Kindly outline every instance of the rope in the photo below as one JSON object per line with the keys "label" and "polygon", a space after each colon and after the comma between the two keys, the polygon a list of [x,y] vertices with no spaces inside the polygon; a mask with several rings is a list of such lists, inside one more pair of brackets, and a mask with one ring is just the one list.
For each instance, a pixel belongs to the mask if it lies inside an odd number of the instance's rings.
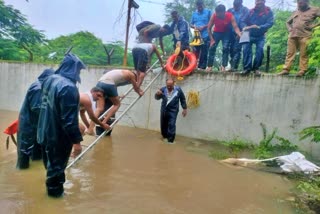
{"label": "rope", "polygon": [[188,92],[187,99],[187,104],[188,108],[192,109],[195,108],[199,107],[200,105],[200,92],[198,91],[192,90]]}
{"label": "rope", "polygon": [[[177,71],[178,71],[178,75],[177,80],[182,81],[184,79],[183,76],[180,76],[180,73],[184,66],[184,62],[186,57],[185,58],[185,54],[183,54],[183,56],[180,67]],[[181,51],[180,47],[177,47],[175,50],[175,55],[177,55],[176,60],[175,58],[174,64],[176,64],[180,53]]]}

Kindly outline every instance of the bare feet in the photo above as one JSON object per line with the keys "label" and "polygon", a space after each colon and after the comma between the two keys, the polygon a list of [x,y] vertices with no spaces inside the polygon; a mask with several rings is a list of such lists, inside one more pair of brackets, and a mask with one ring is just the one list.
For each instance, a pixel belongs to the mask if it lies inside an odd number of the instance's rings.
{"label": "bare feet", "polygon": [[90,129],[87,129],[83,132],[88,135],[94,136],[95,134],[94,130]]}
{"label": "bare feet", "polygon": [[205,71],[208,72],[212,72],[212,67],[207,67]]}
{"label": "bare feet", "polygon": [[81,155],[82,149],[82,147],[80,143],[78,144],[73,144],[73,150],[70,156],[70,157],[74,158],[78,156],[80,153]]}

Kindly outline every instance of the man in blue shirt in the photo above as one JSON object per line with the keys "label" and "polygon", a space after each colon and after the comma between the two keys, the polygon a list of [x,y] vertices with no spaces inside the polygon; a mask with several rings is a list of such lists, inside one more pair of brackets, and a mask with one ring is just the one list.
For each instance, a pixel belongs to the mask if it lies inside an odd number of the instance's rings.
{"label": "man in blue shirt", "polygon": [[207,28],[211,15],[211,11],[207,9],[204,8],[204,5],[203,0],[198,0],[196,3],[197,11],[193,12],[190,23],[190,27],[200,31],[202,39],[204,43],[205,44],[203,44],[199,46],[195,46],[195,53],[198,57],[199,58],[198,67],[200,69],[205,69],[207,65],[208,52],[210,41]]}
{"label": "man in blue shirt", "polygon": [[[238,69],[241,57],[242,44],[239,44],[239,39],[238,35],[234,32],[233,28],[233,33],[230,37],[230,57],[231,71],[239,70]],[[241,0],[234,0],[233,4],[233,8],[231,8],[227,11],[233,14],[240,31],[242,31],[245,25],[245,21],[247,18],[249,14],[249,9],[241,4],[244,2]]]}
{"label": "man in blue shirt", "polygon": [[[243,75],[248,75],[252,70],[256,75],[260,75],[259,69],[262,64],[263,58],[264,58],[264,54],[263,50],[265,42],[265,35],[268,30],[273,26],[274,22],[274,16],[272,11],[269,7],[265,6],[265,0],[255,0],[255,8],[251,9],[247,18],[245,22],[246,26],[242,30],[250,32],[250,42],[244,44],[243,49],[243,62],[244,70]],[[255,57],[253,63],[252,60],[253,56],[252,51],[252,46],[254,43],[256,46]]]}
{"label": "man in blue shirt", "polygon": [[179,14],[177,11],[173,11],[172,10],[171,15],[173,21],[171,24],[169,29],[166,29],[167,32],[165,33],[167,34],[171,33],[173,36],[173,40],[174,44],[173,48],[176,49],[176,47],[180,47],[182,51],[183,50],[189,49],[189,25],[185,19],[181,16]]}

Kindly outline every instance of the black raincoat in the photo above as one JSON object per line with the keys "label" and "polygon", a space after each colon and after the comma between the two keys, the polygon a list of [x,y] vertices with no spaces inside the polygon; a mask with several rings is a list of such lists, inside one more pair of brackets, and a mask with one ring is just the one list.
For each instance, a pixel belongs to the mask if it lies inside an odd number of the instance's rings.
{"label": "black raincoat", "polygon": [[75,83],[80,82],[80,70],[86,67],[84,65],[74,54],[67,54],[62,63],[55,73],[44,81],[42,85],[42,101],[39,119],[37,135],[38,142],[42,145],[44,154],[43,158],[44,164],[47,170],[47,178],[46,180],[47,192],[49,196],[58,197],[62,196],[64,191],[63,184],[65,181],[65,175],[64,171],[66,167],[72,148],[73,144],[78,144],[83,140],[79,129],[78,113],[79,111],[79,93]]}
{"label": "black raincoat", "polygon": [[30,156],[33,160],[38,160],[42,158],[41,150],[41,146],[37,142],[37,137],[36,139],[37,131],[37,127],[40,110],[41,100],[41,83],[50,75],[54,74],[54,70],[50,69],[46,69],[41,73],[36,82],[32,83],[28,90],[21,108],[19,115],[19,124],[17,136],[17,150],[18,158],[16,167],[20,169],[25,169],[29,167],[29,160]]}

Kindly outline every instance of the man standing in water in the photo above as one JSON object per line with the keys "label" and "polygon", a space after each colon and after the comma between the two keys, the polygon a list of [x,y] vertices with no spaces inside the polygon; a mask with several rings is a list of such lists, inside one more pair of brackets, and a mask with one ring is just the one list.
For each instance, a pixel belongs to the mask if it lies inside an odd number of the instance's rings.
{"label": "man standing in water", "polygon": [[75,155],[80,154],[82,149],[80,143],[83,140],[79,128],[78,114],[79,110],[79,93],[75,83],[80,82],[80,70],[86,67],[79,58],[72,54],[67,54],[59,68],[56,71],[54,75],[52,75],[45,80],[42,85],[42,101],[37,132],[37,138],[43,149],[43,159],[44,165],[47,170],[47,176],[46,180],[47,194],[52,197],[59,197],[63,196],[64,190],[63,185],[65,181],[65,173],[64,171],[67,165],[72,148],[74,148]]}
{"label": "man standing in water", "polygon": [[28,90],[21,108],[19,115],[19,126],[17,136],[17,153],[18,157],[16,167],[19,169],[25,169],[29,168],[30,156],[32,160],[42,160],[42,154],[41,147],[37,141],[37,127],[40,110],[41,102],[41,85],[44,80],[50,76],[54,74],[54,70],[50,69],[46,69],[41,73],[36,82],[32,83]]}
{"label": "man standing in water", "polygon": [[179,86],[175,86],[175,83],[173,79],[170,78],[166,80],[166,86],[158,90],[155,95],[155,99],[158,100],[162,99],[161,110],[160,120],[161,124],[161,133],[163,137],[163,138],[167,139],[167,142],[171,144],[174,143],[176,130],[176,121],[179,110],[179,100],[183,109],[182,114],[184,118],[187,114],[187,106],[185,96],[182,90]]}

